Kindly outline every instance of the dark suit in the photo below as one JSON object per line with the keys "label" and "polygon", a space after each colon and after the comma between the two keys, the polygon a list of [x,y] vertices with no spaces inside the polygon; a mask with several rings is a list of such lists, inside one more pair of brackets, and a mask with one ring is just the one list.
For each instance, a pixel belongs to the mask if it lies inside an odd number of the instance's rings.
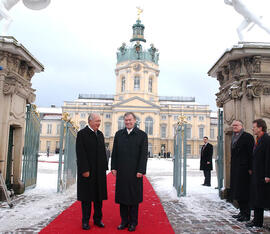
{"label": "dark suit", "polygon": [[143,177],[139,178],[135,177],[137,173],[145,174],[146,172],[147,157],[148,147],[148,141],[147,134],[143,131],[134,126],[134,128],[129,135],[126,128],[118,131],[115,135],[112,153],[111,158],[111,170],[117,170],[116,180],[116,184],[115,201],[120,204],[120,213],[122,221],[121,224],[125,225],[130,224],[136,226],[138,222],[138,209],[139,203],[143,202]]}
{"label": "dark suit", "polygon": [[248,171],[251,170],[251,165],[253,148],[254,144],[254,139],[252,135],[246,132],[243,132],[237,141],[231,143],[231,162],[230,175],[231,173],[230,180],[230,189],[231,199],[237,201],[239,205],[240,209],[240,215],[250,218],[249,197],[250,176]]}
{"label": "dark suit", "polygon": [[208,143],[202,147],[201,150],[200,168],[200,170],[203,170],[205,179],[204,181],[204,185],[206,185],[210,186],[211,184],[211,171],[213,168],[212,164],[213,148],[212,144]]}
{"label": "dark suit", "polygon": [[256,224],[261,225],[263,224],[263,216],[264,208],[270,208],[270,183],[265,183],[265,177],[270,178],[270,136],[266,133],[258,140],[258,144],[254,147],[252,159],[252,169],[251,184],[250,199],[251,207],[254,208],[254,220]]}
{"label": "dark suit", "polygon": [[[77,199],[82,202],[82,219],[83,223],[88,223],[90,218],[91,210],[91,202],[94,202],[94,218],[93,216],[95,222],[100,222],[102,217],[102,200],[106,200],[107,198],[106,170],[108,169],[106,153],[105,150],[104,137],[101,131],[98,130],[96,133],[87,126],[78,132],[76,142],[77,168],[78,166],[77,187]],[[86,178],[82,176],[83,173],[88,171],[90,172],[90,176]]]}

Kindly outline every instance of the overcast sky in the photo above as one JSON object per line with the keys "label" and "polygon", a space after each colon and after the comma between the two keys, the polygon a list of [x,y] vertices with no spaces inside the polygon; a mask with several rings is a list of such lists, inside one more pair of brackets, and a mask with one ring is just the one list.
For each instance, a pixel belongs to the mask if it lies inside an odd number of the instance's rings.
{"label": "overcast sky", "polygon": [[[100,0],[96,1],[84,0],[51,0],[49,7],[41,11],[33,11],[26,8],[21,2],[9,11],[14,20],[8,33],[13,36],[29,50],[45,67],[45,72],[33,76],[32,83],[37,95],[36,102],[37,106],[48,106],[52,104],[62,106],[64,101],[71,101],[76,99],[79,93],[115,94],[115,80],[116,52],[123,42],[128,43],[132,35],[132,26],[135,22],[137,17],[136,6],[141,6],[144,11],[141,17],[142,22],[145,26],[145,37],[148,44],[153,43],[159,49],[160,57],[159,96],[194,96],[199,104],[208,104],[215,110],[215,95],[218,91],[218,82],[213,78],[207,75],[208,71],[225,50],[238,42],[236,30],[243,19],[232,7],[225,5],[223,0],[168,0],[164,1],[150,0],[113,0]],[[264,16],[263,20],[270,26],[270,20],[266,14],[270,7],[270,0],[242,0],[258,14]],[[246,41],[270,41],[270,36],[256,26],[244,35]]]}

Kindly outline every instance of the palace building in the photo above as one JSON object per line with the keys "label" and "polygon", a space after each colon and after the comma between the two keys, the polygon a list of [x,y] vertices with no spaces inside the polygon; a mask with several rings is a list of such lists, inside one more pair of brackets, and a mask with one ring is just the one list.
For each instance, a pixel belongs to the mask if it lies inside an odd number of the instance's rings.
{"label": "palace building", "polygon": [[116,80],[116,91],[114,95],[91,94],[79,94],[78,100],[70,101],[65,101],[62,107],[62,112],[67,112],[75,123],[80,129],[86,126],[89,113],[94,112],[100,114],[102,122],[100,128],[104,134],[106,143],[111,151],[115,132],[124,127],[124,121],[123,117],[124,113],[130,111],[134,112],[137,118],[137,126],[148,134],[149,143],[148,148],[150,155],[157,155],[167,153],[173,154],[175,130],[179,114],[185,115],[188,121],[187,134],[187,152],[190,157],[199,157],[203,137],[208,136],[211,143],[215,146],[217,143],[217,118],[216,113],[211,112],[209,105],[201,105],[195,102],[195,97],[161,96],[158,95],[159,65],[159,50],[152,44],[147,48],[144,32],[145,27],[139,18],[132,27],[133,31],[133,35],[129,44],[123,43],[117,52],[117,62],[115,70]]}

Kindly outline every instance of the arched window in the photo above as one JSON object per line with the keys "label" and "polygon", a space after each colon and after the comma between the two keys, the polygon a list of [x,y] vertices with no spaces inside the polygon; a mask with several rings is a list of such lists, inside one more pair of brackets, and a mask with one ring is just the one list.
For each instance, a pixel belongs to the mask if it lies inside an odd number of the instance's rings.
{"label": "arched window", "polygon": [[86,126],[86,122],[84,121],[80,121],[79,126],[80,124],[80,130],[84,128]]}
{"label": "arched window", "polygon": [[150,77],[148,83],[148,92],[151,92],[152,94],[152,91],[153,79],[154,78]]}
{"label": "arched window", "polygon": [[118,118],[118,130],[123,129],[125,127],[124,122],[124,117],[122,116]]}
{"label": "arched window", "polygon": [[111,123],[107,123],[109,122],[105,123],[105,137],[110,137],[111,133]]}
{"label": "arched window", "polygon": [[136,117],[136,125],[139,129],[140,128],[140,124],[141,122],[139,117]]}
{"label": "arched window", "polygon": [[139,76],[135,76],[134,79],[134,90],[139,90],[140,88],[140,77]]}
{"label": "arched window", "polygon": [[122,77],[121,84],[121,92],[124,92],[125,90],[125,84],[126,80],[125,77]]}
{"label": "arched window", "polygon": [[153,119],[151,117],[147,117],[145,120],[145,132],[149,135],[153,135]]}

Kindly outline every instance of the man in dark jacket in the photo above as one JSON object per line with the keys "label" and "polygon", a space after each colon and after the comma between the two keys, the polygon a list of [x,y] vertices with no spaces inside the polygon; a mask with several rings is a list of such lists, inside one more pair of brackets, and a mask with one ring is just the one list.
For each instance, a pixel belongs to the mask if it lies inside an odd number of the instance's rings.
{"label": "man in dark jacket", "polygon": [[252,155],[254,143],[254,139],[252,135],[244,131],[243,125],[242,121],[238,120],[234,120],[232,124],[233,133],[232,137],[231,148],[231,152],[230,185],[231,199],[237,201],[239,205],[240,210],[239,214],[232,216],[241,222],[244,221],[250,221],[249,193],[250,181],[250,175]]}
{"label": "man in dark jacket", "polygon": [[94,224],[99,227],[104,227],[104,225],[101,220],[102,220],[102,201],[107,199],[107,191],[106,174],[106,170],[108,170],[108,166],[105,149],[104,137],[101,131],[98,130],[101,120],[99,115],[94,113],[89,115],[88,120],[88,125],[84,128],[78,132],[77,137],[76,143],[77,165],[78,169],[77,184],[77,197],[80,202],[81,200],[82,212],[82,228],[86,230],[90,229],[89,222],[91,211],[91,202],[95,203],[94,204]]}
{"label": "man in dark jacket", "polygon": [[136,120],[134,113],[128,111],[124,116],[125,128],[118,131],[115,135],[111,160],[111,167],[112,173],[116,178],[116,183],[115,202],[120,204],[120,209],[121,223],[118,227],[119,230],[125,229],[127,226],[129,231],[135,231],[138,221],[138,206],[143,200],[143,176],[146,172],[148,145],[148,139],[146,133],[135,126]]}
{"label": "man in dark jacket", "polygon": [[201,155],[200,166],[200,170],[203,170],[205,179],[204,178],[204,183],[201,185],[207,186],[211,186],[211,171],[213,168],[212,164],[213,146],[212,144],[208,143],[208,137],[206,136],[203,138],[204,144],[201,149]]}
{"label": "man in dark jacket", "polygon": [[252,208],[254,208],[254,219],[245,225],[248,227],[262,227],[263,223],[264,209],[266,208],[270,208],[270,136],[266,133],[267,129],[266,122],[262,119],[258,119],[253,121],[253,131],[256,139],[253,151],[252,164],[252,168],[250,198],[250,203]]}

